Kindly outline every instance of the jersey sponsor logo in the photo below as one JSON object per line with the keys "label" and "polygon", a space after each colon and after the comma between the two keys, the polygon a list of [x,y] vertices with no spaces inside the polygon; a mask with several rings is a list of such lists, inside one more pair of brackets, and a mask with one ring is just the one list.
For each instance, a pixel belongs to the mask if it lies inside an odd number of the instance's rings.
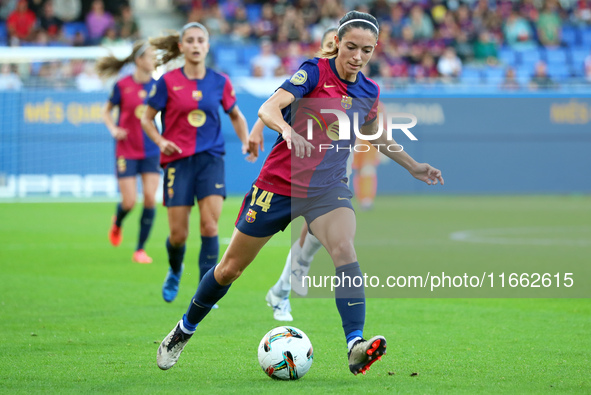
{"label": "jersey sponsor logo", "polygon": [[256,218],[256,216],[257,212],[250,208],[246,215],[246,220],[248,223],[252,223],[255,222]]}
{"label": "jersey sponsor logo", "polygon": [[117,160],[117,168],[119,172],[120,173],[124,173],[126,170],[126,159],[123,157],[119,157]]}
{"label": "jersey sponsor logo", "polygon": [[324,84],[324,88],[326,89],[330,88],[334,88],[337,86],[335,85],[327,85],[325,82]]}
{"label": "jersey sponsor logo", "polygon": [[183,86],[173,86],[173,91],[178,91],[183,89],[185,87]]}
{"label": "jersey sponsor logo", "polygon": [[135,115],[137,119],[141,119],[146,110],[147,106],[143,104],[140,105],[139,105],[135,108],[134,115]]}
{"label": "jersey sponsor logo", "polygon": [[124,94],[128,94],[132,92],[133,90],[133,88],[129,87],[127,88],[125,88],[123,92]]}
{"label": "jersey sponsor logo", "polygon": [[192,98],[197,101],[200,101],[202,98],[202,91],[198,90],[192,92]]}
{"label": "jersey sponsor logo", "polygon": [[337,120],[330,124],[327,129],[326,133],[329,138],[333,141],[335,141],[339,140],[339,132],[340,130],[339,125],[339,121]]}
{"label": "jersey sponsor logo", "polygon": [[138,97],[142,99],[145,99],[147,95],[147,92],[144,90],[142,89],[138,91]]}
{"label": "jersey sponsor logo", "polygon": [[200,110],[192,110],[188,115],[187,119],[190,125],[194,127],[199,127],[203,126],[206,120],[206,115],[204,111]]}
{"label": "jersey sponsor logo", "polygon": [[224,187],[224,184],[222,184],[216,183],[215,186],[215,188],[220,189]]}
{"label": "jersey sponsor logo", "polygon": [[157,91],[157,87],[155,83],[152,87],[150,92],[149,95],[150,98],[155,96]]}
{"label": "jersey sponsor logo", "polygon": [[343,94],[341,102],[341,106],[346,110],[350,109],[352,106],[352,97],[351,97],[344,95]]}
{"label": "jersey sponsor logo", "polygon": [[291,77],[290,82],[294,85],[301,85],[305,83],[307,79],[307,72],[304,70],[299,70]]}

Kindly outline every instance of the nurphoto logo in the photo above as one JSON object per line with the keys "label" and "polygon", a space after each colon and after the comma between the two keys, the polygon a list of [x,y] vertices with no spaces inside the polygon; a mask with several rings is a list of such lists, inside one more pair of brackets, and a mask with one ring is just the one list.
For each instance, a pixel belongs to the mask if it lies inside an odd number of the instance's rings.
{"label": "nurphoto logo", "polygon": [[[312,142],[314,135],[314,121],[319,126],[321,131],[325,132],[330,139],[334,141],[351,139],[351,127],[350,116],[346,112],[334,109],[321,109],[319,113],[307,107],[303,108],[309,111],[303,112],[311,118],[307,120],[307,131],[306,138]],[[367,135],[360,132],[359,112],[353,112],[353,131],[355,136],[360,139],[371,142],[381,137],[385,129],[386,131],[388,140],[393,140],[393,130],[400,130],[413,142],[418,140],[414,134],[409,130],[417,124],[417,118],[413,114],[407,113],[388,113],[380,112],[377,119],[378,125],[377,131],[373,134]],[[368,151],[371,148],[366,144],[358,144],[346,146],[342,146],[331,144],[319,144],[319,151],[335,149],[362,152]],[[385,149],[391,152],[399,152],[403,150],[403,146],[394,142],[393,144],[371,144],[379,151]],[[321,114],[334,114],[338,119],[329,125],[328,125]],[[411,122],[399,122],[405,119]],[[386,118],[386,124],[383,122]]]}

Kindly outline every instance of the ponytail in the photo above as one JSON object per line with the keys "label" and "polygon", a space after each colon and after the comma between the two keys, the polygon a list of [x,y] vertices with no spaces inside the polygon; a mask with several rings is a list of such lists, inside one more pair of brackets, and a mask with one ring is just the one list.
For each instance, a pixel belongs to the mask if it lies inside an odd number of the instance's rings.
{"label": "ponytail", "polygon": [[113,54],[99,59],[96,64],[95,68],[99,76],[104,77],[109,77],[115,75],[127,64],[133,62],[138,58],[141,57],[150,46],[149,42],[143,40],[139,40],[134,43],[131,54],[123,60],[118,59]]}
{"label": "ponytail", "polygon": [[169,35],[161,37],[150,39],[150,44],[156,49],[163,52],[159,55],[157,60],[156,67],[161,66],[180,56],[181,52],[179,47],[180,37],[179,33],[176,32]]}

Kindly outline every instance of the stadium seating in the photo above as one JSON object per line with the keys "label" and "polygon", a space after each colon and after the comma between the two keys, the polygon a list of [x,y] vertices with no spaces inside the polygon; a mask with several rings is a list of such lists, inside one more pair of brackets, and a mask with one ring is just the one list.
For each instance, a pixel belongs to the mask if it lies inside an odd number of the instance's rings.
{"label": "stadium seating", "polygon": [[0,22],[0,46],[4,46],[7,45],[7,32],[6,25],[4,22]]}
{"label": "stadium seating", "polygon": [[88,30],[85,23],[81,22],[71,22],[63,25],[63,33],[67,40],[73,40],[77,33],[81,32],[85,39],[88,38]]}

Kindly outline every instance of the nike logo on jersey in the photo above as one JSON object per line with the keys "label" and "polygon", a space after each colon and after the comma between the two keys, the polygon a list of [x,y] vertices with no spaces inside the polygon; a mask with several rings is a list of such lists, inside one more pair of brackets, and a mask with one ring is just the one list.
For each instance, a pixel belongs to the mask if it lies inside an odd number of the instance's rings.
{"label": "nike logo on jersey", "polygon": [[338,200],[350,200],[348,198],[338,197]]}
{"label": "nike logo on jersey", "polygon": [[215,187],[215,188],[220,189],[224,187],[224,184],[217,184],[216,182]]}
{"label": "nike logo on jersey", "polygon": [[324,84],[324,88],[334,88],[337,86],[335,85],[327,85],[325,82]]}
{"label": "nike logo on jersey", "polygon": [[358,302],[354,303],[348,302],[348,306],[353,306],[357,305],[364,304],[364,302]]}
{"label": "nike logo on jersey", "polygon": [[177,91],[182,89],[185,87],[183,86],[173,86],[173,91]]}

